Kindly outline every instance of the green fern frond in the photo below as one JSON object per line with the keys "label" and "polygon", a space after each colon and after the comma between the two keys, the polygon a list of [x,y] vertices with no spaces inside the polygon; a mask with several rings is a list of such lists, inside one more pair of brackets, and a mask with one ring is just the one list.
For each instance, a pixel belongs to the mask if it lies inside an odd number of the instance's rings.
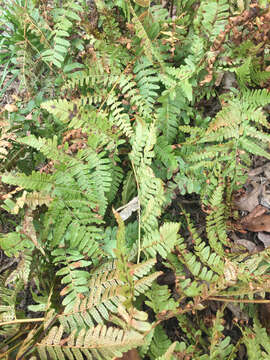
{"label": "green fern frond", "polygon": [[150,115],[154,109],[155,102],[158,96],[159,85],[158,84],[159,80],[159,76],[157,70],[153,68],[152,63],[146,58],[142,58],[141,61],[136,64],[133,70],[135,74],[135,80],[137,84],[139,91],[140,96],[145,100],[143,105],[144,111],[141,113],[147,116],[151,116]]}
{"label": "green fern frond", "polygon": [[156,256],[157,253],[161,255],[165,259],[167,255],[173,248],[177,243],[179,237],[178,232],[181,224],[175,223],[166,223],[161,226],[159,231],[154,231],[150,232],[143,237],[142,247],[141,249],[147,256],[152,257]]}
{"label": "green fern frond", "polygon": [[163,136],[164,136],[169,144],[172,144],[176,137],[180,120],[180,111],[178,99],[172,100],[169,95],[160,97],[159,101],[163,105],[157,109],[157,126],[160,131],[162,131]]}
{"label": "green fern frond", "polygon": [[227,23],[227,20],[229,16],[229,5],[226,0],[218,1],[214,0],[210,2],[206,1],[202,1],[196,15],[195,19],[194,24],[197,30],[198,31],[202,32],[212,41],[224,30]]}
{"label": "green fern frond", "polygon": [[198,234],[192,223],[188,214],[185,214],[187,222],[189,232],[192,237],[192,242],[194,243],[194,247],[195,253],[202,263],[207,266],[213,271],[220,275],[222,275],[224,270],[224,264],[222,258],[215,252],[215,248],[211,247],[205,243]]}
{"label": "green fern frond", "polygon": [[71,45],[69,38],[70,35],[69,32],[71,30],[74,21],[79,21],[81,20],[78,13],[83,11],[83,8],[78,4],[74,4],[74,2],[67,2],[63,8],[54,9],[56,14],[55,19],[56,23],[54,29],[51,33],[51,38],[53,38],[53,43],[50,49],[43,51],[41,55],[44,61],[48,62],[52,62],[56,67],[61,68],[65,60],[65,58]]}
{"label": "green fern frond", "polygon": [[242,98],[243,103],[247,104],[254,109],[262,107],[270,103],[270,92],[266,89],[258,89],[256,90],[249,90],[243,91]]}
{"label": "green fern frond", "polygon": [[232,359],[234,345],[232,344],[231,343],[231,338],[228,336],[224,338],[224,336],[222,332],[224,330],[224,326],[222,325],[223,311],[218,311],[215,320],[213,321],[213,325],[211,337],[210,355],[210,359],[217,359],[222,357],[222,359]]}
{"label": "green fern frond", "polygon": [[179,304],[172,298],[170,290],[169,290],[167,285],[162,285],[164,286],[159,285],[156,283],[154,283],[151,289],[145,294],[146,296],[149,300],[145,301],[146,305],[147,305],[154,310],[155,314],[161,313],[162,311],[175,310],[176,310]]}
{"label": "green fern frond", "polygon": [[65,307],[66,311],[71,310],[75,303],[81,295],[88,292],[87,284],[90,276],[88,271],[81,269],[85,268],[91,264],[91,262],[87,260],[84,260],[84,256],[79,252],[80,251],[69,249],[60,248],[53,251],[52,254],[54,258],[53,260],[54,264],[61,265],[61,269],[56,272],[56,276],[61,276],[61,282],[64,286],[60,293],[61,296],[64,296],[64,299],[62,303]]}
{"label": "green fern frond", "polygon": [[209,203],[211,207],[211,211],[206,220],[206,229],[210,245],[220,256],[224,256],[224,251],[222,245],[229,246],[229,244],[226,229],[226,220],[227,222],[226,213],[226,205],[224,199],[224,190],[225,184],[220,183],[217,187],[213,193]]}
{"label": "green fern frond", "polygon": [[35,172],[33,171],[31,175],[28,176],[23,173],[18,173],[14,176],[12,173],[5,175],[3,175],[2,180],[4,182],[13,185],[19,186],[24,188],[33,190],[38,191],[42,191],[45,193],[50,193],[53,187],[53,179],[52,175],[43,173]]}
{"label": "green fern frond", "polygon": [[147,354],[150,358],[152,360],[156,360],[161,354],[165,354],[168,349],[171,345],[172,343],[165,332],[165,331],[161,325],[158,325],[155,329],[153,337],[150,346],[149,350]]}
{"label": "green fern frond", "polygon": [[241,329],[244,335],[243,340],[244,345],[245,345],[247,350],[248,358],[252,360],[258,359],[258,357],[262,359],[265,358],[265,359],[270,356],[270,344],[269,337],[267,333],[265,328],[262,327],[256,316],[254,320],[253,330],[247,327],[245,329]]}
{"label": "green fern frond", "polygon": [[158,61],[162,68],[163,62],[160,55],[159,51],[157,51],[155,47],[152,43],[149,37],[135,11],[131,5],[129,0],[129,2],[130,10],[133,16],[132,20],[135,26],[137,36],[142,40],[142,44],[144,52],[150,62],[153,63],[153,58],[154,58]]}
{"label": "green fern frond", "polygon": [[125,112],[121,101],[118,101],[118,98],[111,93],[108,98],[107,103],[107,104],[110,108],[111,112],[110,116],[110,120],[112,124],[118,126],[121,131],[128,137],[132,137],[133,133],[132,127],[130,121],[128,114]]}

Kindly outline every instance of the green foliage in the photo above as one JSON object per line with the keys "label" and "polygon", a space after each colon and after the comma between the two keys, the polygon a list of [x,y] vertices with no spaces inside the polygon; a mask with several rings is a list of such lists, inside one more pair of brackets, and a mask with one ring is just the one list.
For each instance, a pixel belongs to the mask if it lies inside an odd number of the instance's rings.
{"label": "green foliage", "polygon": [[253,329],[243,329],[243,342],[247,348],[247,350],[248,358],[252,360],[258,358],[263,359],[267,359],[267,357],[269,357],[270,352],[270,348],[269,337],[267,333],[265,328],[263,328],[256,316],[254,320]]}
{"label": "green foliage", "polygon": [[[269,290],[270,252],[266,249],[257,253],[236,253],[230,238],[233,194],[243,186],[254,157],[269,159],[269,48],[254,35],[269,25],[261,23],[269,10],[263,1],[258,5],[216,0],[169,2],[138,0],[134,1],[17,0],[5,2],[1,1],[0,39],[1,95],[6,94],[2,101],[0,147],[1,185],[0,238],[1,260],[0,296],[1,356],[7,359],[112,359],[120,357],[129,350],[137,348],[143,359],[234,359],[240,356],[239,347],[243,343],[249,358],[269,358],[270,351],[266,332],[255,315],[253,326],[241,327],[242,334],[237,341],[225,332],[234,326],[223,307],[213,317],[213,301],[240,301],[246,311],[245,301],[254,303]],[[225,86],[228,71],[236,82]],[[239,47],[238,31],[244,37]]]}

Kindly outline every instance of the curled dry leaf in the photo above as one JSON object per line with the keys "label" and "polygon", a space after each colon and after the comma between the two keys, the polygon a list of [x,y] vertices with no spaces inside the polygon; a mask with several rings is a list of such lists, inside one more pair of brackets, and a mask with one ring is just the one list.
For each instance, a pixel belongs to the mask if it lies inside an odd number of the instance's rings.
{"label": "curled dry leaf", "polygon": [[225,279],[228,285],[233,285],[236,283],[237,279],[237,274],[238,272],[236,266],[230,261],[226,259],[225,263],[224,272]]}

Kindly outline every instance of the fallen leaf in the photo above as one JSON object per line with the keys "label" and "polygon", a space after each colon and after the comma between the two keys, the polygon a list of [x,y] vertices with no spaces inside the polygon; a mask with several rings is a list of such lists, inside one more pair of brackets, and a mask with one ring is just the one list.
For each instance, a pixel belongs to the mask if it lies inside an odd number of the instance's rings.
{"label": "fallen leaf", "polygon": [[270,209],[270,194],[269,185],[269,181],[267,181],[263,186],[261,195],[259,197],[260,204],[265,207],[269,209]]}
{"label": "fallen leaf", "polygon": [[5,110],[9,112],[9,113],[18,111],[18,107],[14,104],[6,104],[4,108]]}
{"label": "fallen leaf", "polygon": [[233,314],[237,319],[242,320],[247,322],[249,319],[248,314],[243,311],[243,309],[241,309],[239,305],[231,303],[228,303],[226,306]]}
{"label": "fallen leaf", "polygon": [[32,120],[33,117],[31,113],[30,113],[26,116],[26,120]]}
{"label": "fallen leaf", "polygon": [[252,241],[244,239],[239,239],[235,241],[235,243],[236,245],[245,247],[249,252],[250,253],[255,253],[257,250],[257,246]]}
{"label": "fallen leaf", "polygon": [[253,232],[258,232],[263,231],[270,232],[270,215],[264,213],[268,210],[266,208],[260,205],[258,205],[252,212],[243,218],[241,219],[240,224],[242,228]]}
{"label": "fallen leaf", "polygon": [[268,303],[264,303],[266,304],[260,304],[259,307],[259,318],[263,326],[264,327],[265,327],[268,334],[269,336],[270,334],[270,304]]}
{"label": "fallen leaf", "polygon": [[270,162],[267,162],[264,166],[264,173],[268,180],[270,180]]}
{"label": "fallen leaf", "polygon": [[265,164],[263,165],[250,170],[248,173],[249,178],[251,178],[257,176],[266,170],[265,169],[265,168],[267,164]]}
{"label": "fallen leaf", "polygon": [[258,199],[262,191],[262,187],[261,184],[257,184],[256,182],[252,182],[251,184],[253,187],[253,189],[249,192],[246,193],[238,199],[235,200],[235,204],[236,208],[240,210],[245,211],[251,212],[258,204],[259,206],[259,199]]}
{"label": "fallen leaf", "polygon": [[135,349],[133,349],[123,354],[124,355],[120,358],[116,358],[115,360],[141,360],[141,359],[137,350]]}
{"label": "fallen leaf", "polygon": [[258,235],[258,239],[262,242],[263,242],[265,248],[266,248],[270,247],[270,234],[263,232],[259,232]]}

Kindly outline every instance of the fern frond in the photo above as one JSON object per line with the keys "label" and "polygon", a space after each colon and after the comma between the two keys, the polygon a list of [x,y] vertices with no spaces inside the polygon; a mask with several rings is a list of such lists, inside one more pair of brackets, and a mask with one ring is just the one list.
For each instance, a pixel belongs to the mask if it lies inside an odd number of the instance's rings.
{"label": "fern frond", "polygon": [[178,223],[166,223],[161,226],[159,231],[154,231],[150,232],[143,237],[142,250],[147,256],[152,257],[156,256],[157,253],[161,255],[164,258],[166,258],[167,254],[171,251],[176,244],[178,240],[178,233],[180,226]]}
{"label": "fern frond", "polygon": [[138,61],[133,70],[135,74],[135,80],[137,84],[139,91],[140,96],[144,99],[144,107],[143,105],[144,110],[143,114],[150,116],[154,108],[155,103],[158,96],[159,84],[158,86],[159,79],[158,72],[153,67],[152,63],[146,58],[142,58],[140,63]]}
{"label": "fern frond", "polygon": [[207,216],[206,223],[206,228],[210,246],[215,251],[221,256],[223,257],[224,251],[222,244],[225,246],[229,246],[229,244],[226,229],[226,205],[223,198],[224,194],[224,184],[219,184],[213,193],[211,198],[209,202],[211,207],[211,213]]}
{"label": "fern frond", "polygon": [[210,2],[206,1],[202,1],[200,4],[195,21],[195,25],[198,30],[196,31],[203,31],[208,38],[212,41],[224,30],[227,23],[227,20],[229,16],[229,5],[226,0],[218,1],[215,0]]}
{"label": "fern frond", "polygon": [[163,136],[164,136],[169,144],[172,144],[177,134],[179,122],[180,122],[180,110],[179,106],[178,99],[172,100],[169,95],[158,98],[162,105],[161,107],[157,109],[157,126],[160,131],[162,131]]}
{"label": "fern frond", "polygon": [[249,359],[254,360],[260,358],[266,358],[270,356],[270,344],[269,337],[267,333],[265,328],[262,327],[256,316],[254,320],[253,330],[252,330],[247,327],[246,329],[242,329],[243,335],[244,333],[243,342],[246,346],[248,357]]}
{"label": "fern frond", "polygon": [[63,8],[58,8],[57,11],[56,22],[54,30],[51,32],[51,36],[53,39],[53,43],[50,49],[43,51],[41,55],[44,61],[48,62],[52,62],[56,67],[61,68],[63,64],[68,51],[71,44],[68,38],[70,36],[69,32],[73,25],[73,21],[80,21],[80,16],[76,13],[84,11],[83,9],[79,4],[75,4],[72,2],[67,2]]}
{"label": "fern frond", "polygon": [[145,302],[148,306],[154,310],[155,314],[157,314],[163,311],[174,310],[178,307],[178,303],[172,298],[170,290],[169,290],[167,285],[163,285],[163,286],[159,285],[156,283],[154,283],[151,289],[147,292],[146,293],[147,298],[150,299]]}
{"label": "fern frond", "polygon": [[156,50],[148,36],[142,24],[135,11],[131,5],[129,0],[129,4],[131,12],[133,16],[132,20],[135,26],[137,36],[142,40],[142,44],[144,52],[150,62],[153,63],[153,56],[161,65],[162,67],[163,62],[160,56],[160,53]]}
{"label": "fern frond", "polygon": [[266,89],[258,89],[256,90],[247,90],[243,92],[242,97],[242,101],[245,103],[251,105],[249,106],[255,109],[266,105],[270,103],[270,92]]}
{"label": "fern frond", "polygon": [[81,294],[87,293],[88,289],[87,284],[90,276],[88,272],[81,269],[90,266],[91,262],[84,259],[83,255],[79,251],[70,249],[61,249],[57,249],[52,252],[54,258],[53,262],[58,265],[62,265],[61,269],[56,272],[56,276],[62,276],[61,282],[64,286],[60,293],[60,295],[65,297],[62,303],[65,307],[66,311],[70,310]]}
{"label": "fern frond", "polygon": [[38,191],[42,191],[45,193],[50,193],[53,187],[53,179],[52,175],[43,173],[35,172],[33,171],[31,175],[28,176],[23,173],[18,173],[14,176],[12,173],[5,175],[3,175],[2,180],[4,182],[13,185],[19,186],[24,188]]}
{"label": "fern frond", "polygon": [[172,343],[170,339],[168,337],[165,331],[161,325],[158,325],[155,329],[153,337],[150,346],[149,350],[147,354],[150,358],[152,360],[156,360],[160,355],[165,354],[168,349],[171,345]]}
{"label": "fern frond", "polygon": [[[76,330],[71,333],[67,339],[64,335],[64,330],[61,325],[58,327],[53,327],[45,338],[40,342],[35,345],[35,347],[41,359],[51,359],[56,360],[66,358],[66,355],[70,359],[82,359],[85,355],[88,359],[97,358],[104,360],[110,360],[115,357],[121,357],[123,353],[142,344],[143,342],[143,335],[133,330],[126,330],[124,331],[120,329],[103,325],[98,325],[87,330],[83,329],[76,335]],[[65,344],[62,343],[65,338]]]}
{"label": "fern frond", "polygon": [[220,357],[224,359],[230,359],[233,351],[233,344],[231,344],[231,338],[228,336],[224,338],[224,336],[222,332],[224,330],[224,326],[222,324],[223,311],[218,311],[215,319],[213,323],[211,338],[210,354],[210,358],[213,359]]}
{"label": "fern frond", "polygon": [[109,105],[111,111],[111,115],[110,117],[112,124],[118,126],[123,133],[128,137],[132,137],[133,133],[132,127],[130,123],[130,120],[128,115],[124,110],[122,104],[118,99],[118,98],[111,93],[108,98],[107,103],[107,105]]}
{"label": "fern frond", "polygon": [[187,222],[189,232],[192,237],[192,242],[194,243],[194,247],[195,253],[202,263],[208,267],[213,271],[220,275],[222,275],[224,271],[224,266],[223,259],[215,252],[215,248],[211,247],[208,245],[201,239],[193,225],[188,214],[185,214]]}

